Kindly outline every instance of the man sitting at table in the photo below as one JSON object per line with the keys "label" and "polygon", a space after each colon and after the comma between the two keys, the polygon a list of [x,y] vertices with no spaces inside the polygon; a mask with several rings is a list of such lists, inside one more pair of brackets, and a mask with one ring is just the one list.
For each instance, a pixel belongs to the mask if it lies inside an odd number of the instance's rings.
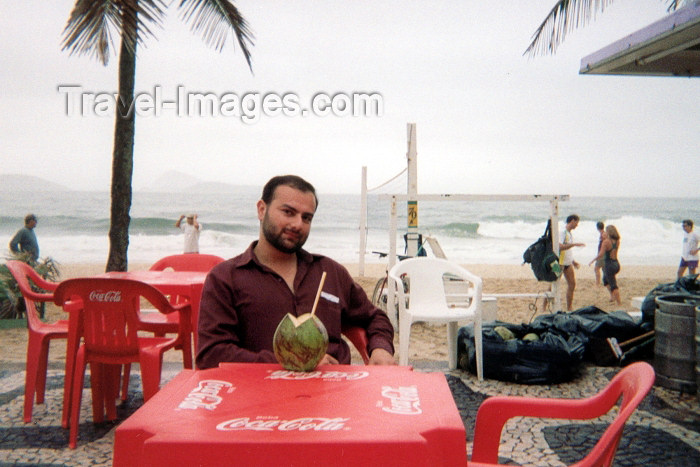
{"label": "man sitting at table", "polygon": [[328,351],[319,364],[350,364],[350,349],[341,336],[341,324],[363,327],[367,332],[370,364],[394,364],[393,327],[386,313],[372,305],[362,288],[355,282],[343,266],[327,257],[309,253],[302,248],[309,235],[311,225],[318,203],[314,187],[298,175],[274,176],[264,187],[261,200],[257,201],[257,212],[260,223],[259,239],[253,242],[245,252],[214,267],[205,281],[200,304],[196,364],[199,369],[215,367],[221,362],[276,362],[273,350],[273,338],[277,325],[287,313],[297,316],[311,312],[323,272],[327,274],[315,314],[325,325],[329,338]]}

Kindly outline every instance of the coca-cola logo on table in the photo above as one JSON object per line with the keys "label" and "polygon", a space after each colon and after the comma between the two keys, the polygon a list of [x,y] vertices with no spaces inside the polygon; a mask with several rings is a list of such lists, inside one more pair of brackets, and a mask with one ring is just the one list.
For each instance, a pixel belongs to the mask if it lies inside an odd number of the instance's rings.
{"label": "coca-cola logo on table", "polygon": [[254,419],[252,420],[248,417],[243,417],[230,420],[220,423],[215,428],[220,431],[331,431],[335,431],[343,429],[347,429],[345,423],[351,419],[347,418],[306,417],[289,420],[267,419]]}
{"label": "coca-cola logo on table", "polygon": [[395,388],[388,386],[382,386],[382,397],[389,399],[389,406],[382,407],[382,410],[391,413],[405,415],[417,415],[422,413],[418,391],[415,386],[401,387]]}
{"label": "coca-cola logo on table", "polygon": [[89,293],[89,300],[93,302],[121,302],[121,291],[108,291],[104,292],[99,290],[94,290]]}
{"label": "coca-cola logo on table", "polygon": [[265,378],[275,380],[279,379],[286,380],[306,380],[313,379],[336,380],[345,380],[350,381],[362,379],[369,376],[369,372],[365,371],[355,371],[351,372],[335,371],[323,371],[299,372],[284,370],[274,370]]}
{"label": "coca-cola logo on table", "polygon": [[225,381],[215,380],[201,380],[197,387],[192,390],[178,406],[179,409],[186,409],[195,410],[200,408],[212,411],[224,400],[219,394],[222,390],[228,388],[228,394],[235,389],[231,383]]}

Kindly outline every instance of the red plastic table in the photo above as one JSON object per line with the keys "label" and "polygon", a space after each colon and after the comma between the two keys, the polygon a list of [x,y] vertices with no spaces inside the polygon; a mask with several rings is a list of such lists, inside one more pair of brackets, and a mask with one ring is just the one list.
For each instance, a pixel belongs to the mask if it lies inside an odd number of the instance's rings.
{"label": "red plastic table", "polygon": [[113,466],[192,466],[223,465],[266,466],[313,465],[452,466],[467,465],[465,429],[443,373],[414,373],[409,367],[325,365],[310,373],[289,372],[274,364],[223,364],[220,368],[205,370],[184,370],[115,430]]}
{"label": "red plastic table", "polygon": [[191,308],[192,327],[194,348],[197,349],[197,330],[199,309],[202,290],[208,272],[178,271],[148,271],[109,272],[98,275],[97,277],[104,277],[136,280],[149,284],[153,286],[166,295],[181,295],[189,297]]}

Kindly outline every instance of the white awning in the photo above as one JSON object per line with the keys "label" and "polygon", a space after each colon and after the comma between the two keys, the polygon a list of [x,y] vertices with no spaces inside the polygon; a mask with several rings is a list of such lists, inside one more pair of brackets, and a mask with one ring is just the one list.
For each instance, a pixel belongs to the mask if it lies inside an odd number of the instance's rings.
{"label": "white awning", "polygon": [[632,34],[605,47],[581,60],[580,74],[638,75],[695,77],[700,76],[700,2],[695,2]]}

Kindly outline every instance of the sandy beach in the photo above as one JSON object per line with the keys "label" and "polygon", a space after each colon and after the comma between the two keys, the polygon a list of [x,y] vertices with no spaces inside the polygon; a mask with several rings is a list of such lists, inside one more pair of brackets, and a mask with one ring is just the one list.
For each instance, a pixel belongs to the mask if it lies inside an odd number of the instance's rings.
{"label": "sandy beach", "polygon": [[[593,267],[583,266],[577,271],[577,285],[574,301],[574,309],[592,305],[606,311],[624,310],[632,311],[631,298],[644,295],[658,284],[674,281],[676,269],[672,266],[623,266],[618,276],[622,301],[621,307],[609,302],[609,293],[605,288],[595,285]],[[548,290],[549,283],[538,283],[528,265],[463,265],[468,269],[484,279],[484,293],[527,293]],[[409,358],[418,358],[432,360],[447,360],[444,325],[428,325],[419,323],[414,325],[412,332]],[[543,313],[540,299],[535,310],[533,299],[498,299],[498,320],[514,323],[529,322],[535,315]],[[1,360],[24,363],[26,356],[26,342],[27,334],[25,329],[7,329],[2,332]],[[365,265],[364,276],[359,276],[359,264],[346,264],[347,269],[371,297],[376,281],[385,276],[386,264],[371,263]],[[104,271],[104,264],[60,264],[61,279],[96,275]],[[59,340],[51,344],[50,361],[62,366],[65,358],[65,341]],[[52,321],[65,318],[63,310],[49,304],[46,314],[47,320]],[[170,351],[165,354],[166,361],[178,361],[181,357],[180,352]],[[144,270],[148,268],[148,264],[130,264],[130,270]],[[562,282],[560,289],[563,296],[566,285]]]}

